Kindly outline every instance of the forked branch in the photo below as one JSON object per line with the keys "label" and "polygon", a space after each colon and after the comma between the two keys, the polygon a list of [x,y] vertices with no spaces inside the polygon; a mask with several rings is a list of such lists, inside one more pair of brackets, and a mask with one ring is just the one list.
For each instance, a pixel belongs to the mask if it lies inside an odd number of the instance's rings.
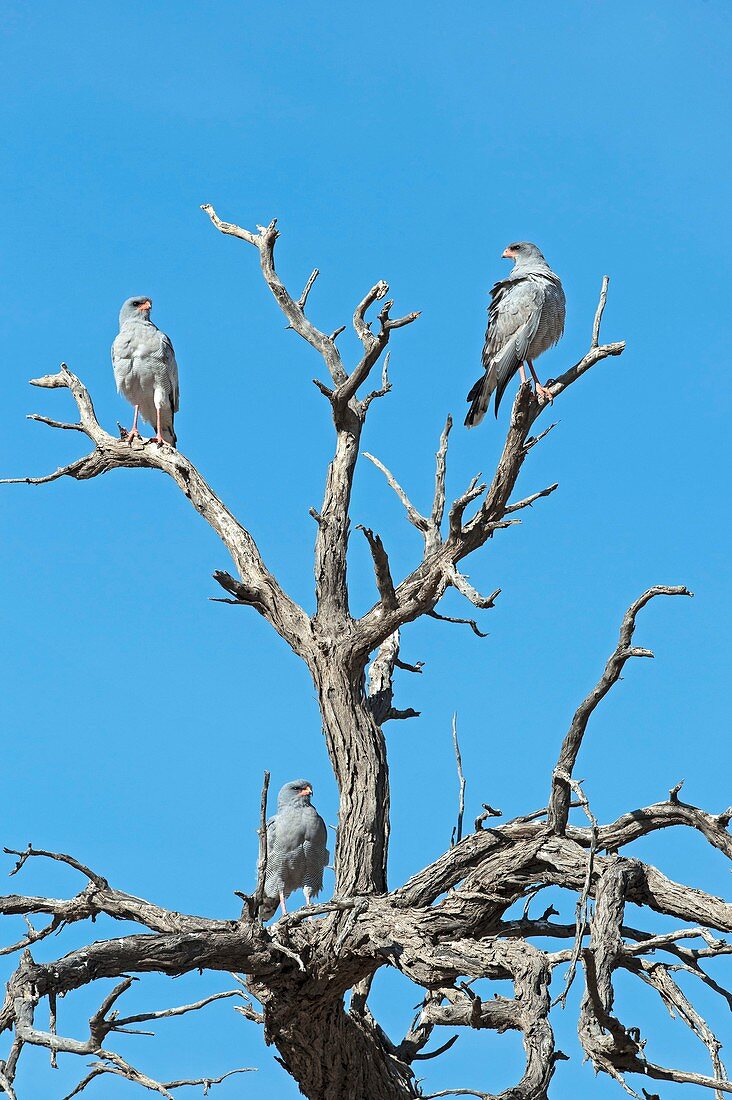
{"label": "forked branch", "polygon": [[553,772],[548,824],[553,831],[561,833],[565,830],[568,819],[570,795],[570,781],[578,754],[592,713],[618,680],[627,661],[633,657],[653,657],[653,653],[649,650],[631,646],[637,613],[653,598],[660,595],[693,595],[685,586],[658,586],[647,590],[630,606],[622,621],[618,645],[608,660],[600,680],[578,708],[563,742],[557,763]]}
{"label": "forked branch", "polygon": [[[434,503],[429,519],[418,512],[395,477],[379,459],[366,455],[382,471],[405,507],[409,521],[422,532],[425,544],[422,562],[396,587],[397,608],[385,617],[379,608],[373,608],[359,620],[357,654],[361,661],[391,633],[422,615],[433,613],[460,561],[480,548],[497,530],[511,523],[504,517],[555,491],[556,484],[511,505],[510,500],[526,457],[542,436],[532,438],[529,434],[534,423],[545,407],[534,394],[530,384],[520,387],[512,409],[507,438],[495,473],[487,490],[476,475],[464,494],[454,501],[449,511],[449,532],[444,538],[440,526],[445,508],[445,484],[447,445],[451,422],[449,417],[438,450]],[[593,343],[585,356],[558,378],[546,383],[553,398],[557,398],[595,364],[609,357],[620,355],[624,349],[623,341],[604,345]],[[599,335],[599,322],[607,295],[607,280],[604,280],[593,334]],[[463,521],[466,506],[485,494],[483,501],[476,514],[467,522]]]}
{"label": "forked branch", "polygon": [[77,427],[95,446],[88,455],[46,476],[3,479],[0,484],[44,484],[65,476],[80,480],[87,480],[118,468],[151,469],[161,471],[173,480],[193,506],[218,535],[233,559],[249,604],[261,613],[298,654],[303,654],[309,632],[309,621],[303,610],[287,595],[265,564],[254,539],[219,499],[192,463],[181,453],[166,445],[160,448],[152,444],[115,438],[104,430],[98,422],[90,396],[85,386],[63,363],[57,374],[32,380],[32,385],[46,389],[61,388],[69,390],[77,406],[80,418]]}

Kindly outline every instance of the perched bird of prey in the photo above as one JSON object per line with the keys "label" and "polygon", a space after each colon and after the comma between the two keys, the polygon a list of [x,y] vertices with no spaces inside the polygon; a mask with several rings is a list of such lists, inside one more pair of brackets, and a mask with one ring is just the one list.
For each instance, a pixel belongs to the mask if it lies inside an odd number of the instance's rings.
{"label": "perched bird of prey", "polygon": [[151,298],[144,296],[130,298],[123,304],[119,317],[120,330],[112,346],[112,360],[117,389],[134,407],[134,421],[127,438],[131,441],[140,435],[137,426],[139,412],[156,431],[155,441],[161,446],[163,442],[175,446],[174,416],[179,407],[178,368],[171,340],[150,321]]}
{"label": "perched bird of prey", "polygon": [[526,381],[523,363],[528,363],[535,385],[537,396],[551,402],[551,392],[540,384],[532,361],[558,341],[563,333],[565,316],[565,295],[559,278],[551,269],[537,246],[526,241],[508,245],[502,255],[515,261],[513,269],[507,279],[498,282],[492,287],[485,341],[482,358],[485,375],[474,384],[467,397],[471,404],[464,424],[470,429],[483,419],[494,391],[496,416],[506,385],[519,369],[522,383]]}
{"label": "perched bird of prey", "polygon": [[326,847],[327,832],[325,823],[311,804],[312,786],[308,781],[300,779],[285,784],[279,792],[277,813],[267,822],[267,864],[263,904],[260,916],[265,921],[274,915],[279,903],[283,914],[287,913],[285,900],[294,891],[303,888],[306,904],[310,905],[311,897],[319,894],[323,884],[323,871],[329,860],[329,853]]}

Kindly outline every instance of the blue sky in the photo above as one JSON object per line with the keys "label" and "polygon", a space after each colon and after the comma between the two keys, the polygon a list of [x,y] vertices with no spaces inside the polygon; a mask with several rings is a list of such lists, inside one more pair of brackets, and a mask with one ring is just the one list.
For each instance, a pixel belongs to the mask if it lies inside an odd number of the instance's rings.
{"label": "blue sky", "polygon": [[[248,245],[218,236],[198,207],[211,201],[223,217],[251,227],[278,217],[280,273],[297,293],[315,265],[322,273],[309,301],[313,321],[329,331],[346,322],[368,286],[385,277],[400,311],[423,310],[420,322],[394,337],[391,368],[395,391],[372,409],[363,445],[389,465],[420,507],[429,501],[434,450],[447,411],[462,421],[465,393],[478,375],[488,288],[507,269],[499,254],[514,239],[536,240],[564,281],[568,302],[566,337],[538,363],[540,376],[555,375],[586,351],[602,274],[612,277],[602,336],[628,341],[626,353],[597,367],[552,410],[560,425],[526,463],[519,488],[529,493],[558,480],[561,487],[469,563],[475,586],[504,593],[482,622],[489,639],[429,620],[404,631],[403,657],[427,661],[424,676],[399,678],[396,703],[422,710],[422,719],[387,729],[393,786],[392,886],[446,847],[458,794],[448,727],[457,709],[471,818],[485,800],[514,815],[545,805],[550,769],[574,708],[599,675],[627,604],[651,583],[686,583],[696,599],[658,601],[642,613],[637,637],[658,659],[633,665],[593,721],[577,770],[601,820],[658,799],[682,777],[688,799],[718,811],[729,804],[729,540],[726,358],[729,332],[728,3],[403,4],[368,11],[355,4],[22,4],[6,0],[0,15],[3,402],[0,465],[3,475],[46,473],[79,453],[80,441],[24,420],[27,412],[70,413],[69,395],[28,389],[27,380],[67,362],[89,385],[102,423],[128,422],[131,411],[115,392],[108,354],[121,302],[132,293],[154,297],[154,319],[173,339],[181,371],[180,446],[247,525],[287,590],[311,610],[313,520],[332,443],[327,407],[310,380],[321,364],[285,326]],[[124,889],[181,910],[231,917],[238,911],[232,891],[252,884],[261,772],[271,769],[273,786],[304,773],[328,822],[335,823],[337,799],[307,673],[254,613],[207,602],[227,555],[171,483],[147,471],[120,471],[93,482],[2,490],[4,792],[1,843],[70,850]],[[257,1065],[259,1074],[220,1085],[220,1099],[298,1095],[252,1026],[223,1004],[204,1017],[161,1025],[159,1040],[131,1039],[124,1049],[143,1070],[167,1078]],[[500,1088],[521,1074],[518,1038],[470,1034],[426,1072],[426,1086]],[[364,462],[355,488],[352,518],[381,532],[399,577],[415,565],[421,544],[377,470]],[[648,1056],[707,1072],[706,1054],[645,995],[619,983],[620,1016],[652,1035]],[[696,838],[676,833],[638,847],[670,876],[728,896],[728,868]],[[453,431],[448,488],[459,493],[473,474],[494,467],[508,411],[473,432]],[[619,1096],[618,1087],[583,1068],[574,1037],[577,997],[557,1024],[558,1042],[573,1058],[560,1066],[551,1095]],[[68,1057],[52,1077],[44,1054],[29,1051],[18,1082],[23,1097],[64,1095],[84,1068]],[[131,1012],[189,999],[222,984],[206,977],[141,982],[128,997]],[[375,985],[375,1006],[397,1041],[410,1021],[415,992],[386,975]],[[7,888],[66,895],[78,887],[71,873],[34,866]],[[350,558],[353,606],[359,612],[374,599],[370,559],[355,537]],[[63,1004],[59,1028],[81,1036],[96,992]],[[35,953],[49,959],[83,941],[76,928]],[[110,1079],[88,1095],[125,1096],[133,1087]],[[690,1088],[664,1086],[663,1097],[688,1097]],[[463,605],[453,594],[444,609],[460,615]]]}

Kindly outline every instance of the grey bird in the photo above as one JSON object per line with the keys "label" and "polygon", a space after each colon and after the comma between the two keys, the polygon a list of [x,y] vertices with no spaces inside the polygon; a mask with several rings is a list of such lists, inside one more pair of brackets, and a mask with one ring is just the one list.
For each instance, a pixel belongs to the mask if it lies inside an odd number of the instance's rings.
{"label": "grey bird", "polygon": [[325,823],[309,800],[314,790],[308,781],[301,779],[286,783],[279,792],[277,813],[267,822],[267,866],[265,880],[263,905],[260,914],[263,920],[268,920],[276,911],[279,903],[283,914],[287,913],[286,898],[294,891],[302,887],[307,905],[311,904],[311,898],[319,893],[323,885],[323,871],[329,860],[329,853],[326,846],[327,832]]}
{"label": "grey bird", "polygon": [[127,436],[128,442],[140,436],[137,426],[139,413],[156,431],[155,440],[159,446],[165,443],[175,446],[177,441],[174,429],[174,417],[179,408],[179,391],[178,368],[172,344],[168,336],[159,330],[149,319],[153,301],[145,295],[125,300],[119,315],[120,330],[112,345],[112,360],[117,389],[135,408],[133,424]]}
{"label": "grey bird", "polygon": [[532,362],[562,337],[565,318],[565,295],[559,278],[551,269],[538,247],[530,242],[519,242],[507,246],[502,255],[515,261],[513,269],[507,279],[497,282],[492,288],[482,360],[485,373],[470,390],[467,399],[471,404],[464,423],[469,429],[481,422],[495,391],[495,416],[508,383],[519,369],[522,384],[526,382],[524,362],[528,365],[534,380],[537,396],[546,401],[552,401],[551,392],[540,384]]}

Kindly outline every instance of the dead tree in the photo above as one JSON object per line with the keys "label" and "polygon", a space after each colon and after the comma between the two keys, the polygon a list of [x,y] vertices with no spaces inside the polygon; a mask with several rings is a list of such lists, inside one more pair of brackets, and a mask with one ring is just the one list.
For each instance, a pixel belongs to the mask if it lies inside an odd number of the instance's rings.
{"label": "dead tree", "polygon": [[[0,1033],[8,1033],[8,1050],[0,1066],[0,1086],[10,1098],[22,1049],[29,1045],[96,1058],[72,1095],[105,1073],[122,1076],[166,1097],[187,1081],[156,1082],[116,1053],[110,1042],[131,1024],[204,1007],[213,997],[179,1009],[122,1017],[116,1005],[135,977],[151,971],[174,976],[200,969],[236,973],[241,985],[218,996],[254,996],[262,1011],[246,1000],[239,1010],[262,1028],[284,1066],[310,1100],[396,1100],[429,1095],[419,1084],[414,1067],[450,1047],[434,1030],[445,1026],[521,1031],[526,1054],[525,1074],[499,1096],[505,1100],[545,1099],[557,1060],[550,1011],[575,977],[585,983],[577,1029],[588,1059],[632,1092],[626,1076],[689,1083],[732,1094],[715,1035],[672,976],[680,968],[732,1001],[705,968],[705,961],[732,950],[717,934],[732,931],[732,904],[672,880],[626,851],[633,842],[657,830],[682,826],[697,830],[729,859],[731,809],[716,815],[681,801],[676,787],[665,801],[634,810],[608,824],[598,824],[573,771],[593,711],[633,657],[653,656],[633,643],[637,614],[658,595],[691,595],[683,586],[655,586],[636,599],[623,618],[618,643],[599,680],[575,713],[547,785],[547,808],[483,830],[490,808],[443,855],[404,883],[388,885],[389,781],[384,724],[414,715],[393,706],[393,679],[399,660],[399,630],[423,615],[479,626],[439,612],[440,598],[452,587],[481,612],[492,607],[499,592],[481,596],[461,571],[462,563],[533,502],[554,492],[555,484],[518,501],[511,498],[525,459],[550,429],[530,434],[543,409],[527,384],[518,390],[499,463],[489,483],[474,479],[452,504],[446,501],[445,477],[451,417],[438,444],[432,511],[421,515],[393,474],[371,455],[425,541],[422,558],[404,579],[395,579],[380,535],[362,527],[372,556],[378,599],[360,619],[350,613],[347,568],[350,499],[364,425],[372,404],[390,391],[387,349],[393,333],[417,320],[417,312],[394,318],[385,281],[371,287],[354,309],[353,325],[363,347],[359,362],[346,366],[333,335],[316,329],[305,312],[317,269],[297,299],[284,286],[275,268],[276,222],[253,232],[222,221],[210,206],[203,206],[215,229],[256,249],[264,278],[289,324],[322,358],[328,377],[314,381],[330,407],[336,442],[315,524],[315,614],[306,614],[273,576],[252,537],[182,453],[110,436],[98,422],[88,390],[67,367],[32,382],[36,387],[69,389],[80,417],[71,424],[37,415],[32,419],[87,436],[92,452],[45,477],[18,479],[36,485],[66,476],[85,481],[119,467],[154,469],[166,473],[222,540],[234,569],[213,574],[230,604],[248,606],[264,617],[309,669],[317,693],[326,745],[340,795],[333,901],[298,911],[267,928],[257,918],[256,893],[237,920],[213,920],[171,911],[112,887],[106,878],[67,855],[31,848],[18,852],[17,871],[31,858],[66,862],[87,880],[83,890],[69,899],[13,895],[0,898],[0,913],[26,916],[29,933],[3,952],[22,952],[0,1012]],[[639,1031],[614,1015],[614,974],[626,970],[654,989],[707,1046],[712,1065],[709,1076],[654,1064]],[[367,1007],[371,979],[381,967],[395,967],[421,989],[422,1010],[401,1040],[388,1037]],[[93,920],[97,914],[137,923],[142,932],[90,942],[49,964],[35,963],[30,948],[65,924]],[[56,999],[85,985],[110,977],[119,981],[89,1021],[89,1037],[69,1038],[56,1028]],[[548,385],[555,402],[593,366],[623,351],[624,343],[600,344],[600,326],[608,287],[604,280],[588,353]],[[576,923],[560,924],[551,915],[511,917],[510,907],[550,884],[577,897]],[[678,920],[678,931],[661,935],[625,923],[626,902]],[[482,1000],[464,979],[511,980],[515,996]],[[490,1082],[457,1082],[452,1094],[492,1097]],[[549,987],[557,967],[568,967],[565,988],[553,1002]],[[43,1031],[33,1017],[44,1000],[50,1008],[50,1027]],[[546,938],[567,940],[566,950],[544,950]],[[587,825],[570,820],[573,804],[586,815]],[[382,364],[381,382],[366,390],[377,364]],[[381,302],[373,330],[367,315]],[[47,918],[42,928],[29,923],[33,916]]]}

